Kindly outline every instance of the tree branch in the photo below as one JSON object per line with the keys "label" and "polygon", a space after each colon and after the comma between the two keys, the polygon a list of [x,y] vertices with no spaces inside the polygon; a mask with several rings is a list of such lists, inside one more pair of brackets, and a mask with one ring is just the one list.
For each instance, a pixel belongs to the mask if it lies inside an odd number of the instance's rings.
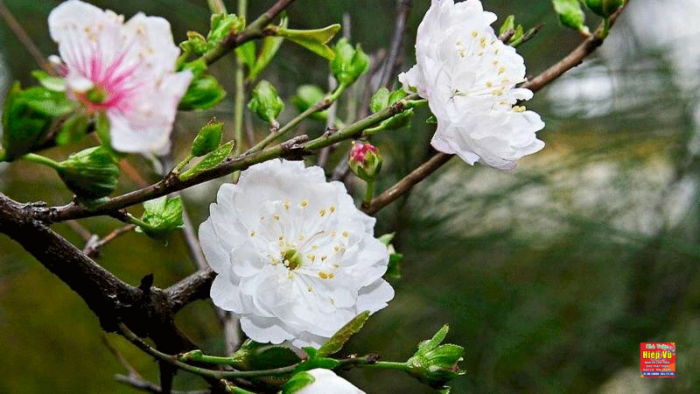
{"label": "tree branch", "polygon": [[31,39],[18,21],[14,17],[14,16],[4,3],[4,1],[0,0],[0,16],[4,19],[8,26],[34,59],[37,64],[46,72],[51,75],[55,75],[54,70]]}

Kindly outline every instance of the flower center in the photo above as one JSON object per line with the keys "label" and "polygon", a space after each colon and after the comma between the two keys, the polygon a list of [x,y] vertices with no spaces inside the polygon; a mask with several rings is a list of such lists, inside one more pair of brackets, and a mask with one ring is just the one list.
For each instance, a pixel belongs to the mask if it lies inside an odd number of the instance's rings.
{"label": "flower center", "polygon": [[297,250],[292,248],[287,250],[283,254],[283,263],[290,271],[294,270],[300,266],[302,262],[302,256]]}
{"label": "flower center", "polygon": [[104,102],[108,98],[108,94],[106,90],[100,86],[97,85],[92,88],[86,92],[85,96],[88,101],[95,104],[100,104]]}

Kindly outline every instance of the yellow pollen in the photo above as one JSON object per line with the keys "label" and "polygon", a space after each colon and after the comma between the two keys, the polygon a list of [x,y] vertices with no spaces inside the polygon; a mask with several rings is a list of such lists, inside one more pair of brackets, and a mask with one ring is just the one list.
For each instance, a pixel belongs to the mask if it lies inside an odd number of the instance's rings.
{"label": "yellow pollen", "polygon": [[301,207],[303,208],[307,206],[308,205],[308,201],[307,199],[303,199],[300,204]]}
{"label": "yellow pollen", "polygon": [[257,234],[256,233],[253,229],[253,231],[251,231],[250,236],[253,237]]}
{"label": "yellow pollen", "polygon": [[282,235],[281,234],[278,238],[279,241],[283,241],[284,240],[284,236]]}
{"label": "yellow pollen", "polygon": [[319,211],[319,215],[322,217],[324,217],[326,214],[326,210],[324,209],[322,209]]}
{"label": "yellow pollen", "polygon": [[329,209],[331,213],[334,213],[336,209],[334,205],[331,205]]}
{"label": "yellow pollen", "polygon": [[311,285],[310,284],[307,288],[308,292],[312,292],[313,289]]}
{"label": "yellow pollen", "polygon": [[522,106],[514,106],[513,109],[513,111],[517,113],[521,113],[526,111],[526,107]]}
{"label": "yellow pollen", "polygon": [[494,59],[492,62],[493,65],[495,66],[499,64],[499,63],[498,59]]}
{"label": "yellow pollen", "polygon": [[285,200],[283,203],[284,208],[285,210],[289,210],[290,206],[290,204],[289,200]]}
{"label": "yellow pollen", "polygon": [[484,54],[484,52],[482,51],[480,51],[476,54],[479,56],[483,56]]}
{"label": "yellow pollen", "polygon": [[308,257],[307,258],[313,263],[315,260],[316,256],[314,254],[310,254],[306,256]]}
{"label": "yellow pollen", "polygon": [[500,51],[500,47],[498,50],[497,48],[494,52],[495,55],[498,55]]}
{"label": "yellow pollen", "polygon": [[503,66],[502,65],[499,69],[498,74],[499,72],[499,75],[504,73],[506,72],[506,68]]}
{"label": "yellow pollen", "polygon": [[312,249],[315,250],[316,250],[320,247],[319,246],[314,244],[313,246],[312,244]]}
{"label": "yellow pollen", "polygon": [[273,217],[275,220],[279,221],[280,219],[280,215],[278,214],[274,214]]}
{"label": "yellow pollen", "polygon": [[339,268],[340,266],[339,265],[334,263],[334,264],[331,265],[335,268]]}
{"label": "yellow pollen", "polygon": [[328,276],[329,279],[335,278],[333,277],[335,276],[334,273],[329,273]]}
{"label": "yellow pollen", "polygon": [[328,279],[329,275],[326,273],[322,271],[320,271],[319,270],[318,275],[321,279]]}
{"label": "yellow pollen", "polygon": [[327,259],[327,255],[323,255],[322,254],[321,259],[322,262],[326,260]]}
{"label": "yellow pollen", "polygon": [[472,30],[471,36],[474,38],[478,37],[478,33],[475,29],[473,32]]}
{"label": "yellow pollen", "polygon": [[342,234],[342,236],[346,238],[349,237],[349,233],[348,231],[344,231]]}
{"label": "yellow pollen", "polygon": [[336,245],[334,248],[335,251],[338,252],[341,250],[341,246],[340,245]]}
{"label": "yellow pollen", "polygon": [[494,89],[492,92],[492,94],[496,96],[500,96],[504,94],[504,90],[500,88],[498,89]]}
{"label": "yellow pollen", "polygon": [[493,87],[493,83],[490,81],[488,81],[485,83],[486,87],[490,88]]}

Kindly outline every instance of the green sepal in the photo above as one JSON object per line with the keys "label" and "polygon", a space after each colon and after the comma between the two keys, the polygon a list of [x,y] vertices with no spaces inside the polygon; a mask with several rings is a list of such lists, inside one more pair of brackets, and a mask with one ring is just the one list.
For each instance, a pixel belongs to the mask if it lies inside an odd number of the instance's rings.
{"label": "green sepal", "polygon": [[445,384],[456,377],[465,373],[457,365],[462,359],[464,352],[464,348],[460,346],[452,344],[447,344],[441,345],[445,338],[449,329],[449,325],[444,325],[431,339],[423,341],[418,345],[418,350],[406,363],[409,374],[434,388],[441,389],[445,389]]}
{"label": "green sepal", "polygon": [[559,19],[562,24],[567,27],[572,28],[586,35],[590,34],[588,27],[585,24],[585,16],[579,0],[551,0],[555,11],[559,15]]}
{"label": "green sepal", "polygon": [[281,394],[292,394],[296,393],[305,387],[313,383],[315,379],[311,374],[305,371],[303,371],[296,374],[289,380],[285,384],[282,388]]}
{"label": "green sepal", "polygon": [[370,311],[364,311],[347,323],[341,328],[325,343],[317,350],[317,357],[323,357],[334,354],[341,350],[345,343],[349,340],[351,336],[359,332],[362,328],[370,316]]}
{"label": "green sepal", "polygon": [[184,111],[209,109],[217,105],[226,95],[225,90],[212,75],[206,73],[206,65],[202,59],[185,64],[184,69],[189,69],[193,74],[193,78],[185,94],[179,104],[178,109]]}
{"label": "green sepal", "polygon": [[80,141],[87,133],[90,125],[90,118],[83,111],[78,111],[71,115],[63,124],[55,139],[57,145],[61,146]]}
{"label": "green sepal", "polygon": [[255,41],[249,41],[239,46],[235,50],[237,56],[248,68],[250,70],[255,66],[256,60],[256,46]]}
{"label": "green sepal", "polygon": [[357,78],[368,70],[370,61],[368,56],[362,50],[359,43],[354,49],[347,38],[341,38],[336,44],[334,49],[335,57],[330,62],[331,71],[338,82],[347,86],[351,85]]}
{"label": "green sepal", "polygon": [[[293,106],[294,104],[299,112],[303,112],[312,106],[324,99],[325,95],[324,91],[316,85],[300,85],[296,91],[296,95],[291,99]],[[311,115],[310,118],[316,120],[323,121],[327,121],[328,110],[323,110],[325,111],[316,112]]]}
{"label": "green sepal", "polygon": [[304,371],[306,371],[318,368],[330,369],[334,369],[340,365],[339,361],[331,358],[327,358],[322,356],[318,354],[318,350],[312,347],[304,347],[302,348],[307,355],[308,356],[307,360],[298,365],[294,370],[294,374]]}
{"label": "green sepal", "polygon": [[164,241],[171,232],[180,229],[185,225],[182,217],[183,209],[182,202],[180,197],[168,198],[166,195],[143,203],[144,213],[141,219],[148,226],[138,226],[136,231],[144,233],[150,237]]}
{"label": "green sepal", "polygon": [[11,161],[20,156],[31,151],[44,142],[56,118],[68,114],[73,108],[73,103],[60,92],[55,92],[43,87],[38,86],[23,90],[17,81],[9,90],[5,102],[2,118],[3,131],[2,136],[2,146],[5,152],[3,160]]}
{"label": "green sepal", "polygon": [[207,43],[210,49],[214,47],[231,34],[236,34],[244,28],[246,23],[245,18],[232,14],[222,14],[218,13],[216,14],[212,14],[210,21],[210,31],[207,36]]}
{"label": "green sepal", "polygon": [[211,119],[207,124],[200,129],[192,144],[191,151],[192,156],[197,157],[203,156],[213,151],[219,147],[222,137],[224,124],[213,119]]}
{"label": "green sepal", "polygon": [[272,28],[273,35],[284,38],[304,47],[305,48],[318,55],[331,60],[335,57],[335,53],[327,44],[338,32],[342,27],[338,24],[334,24],[321,29],[305,30],[288,29],[285,27],[276,26]]}
{"label": "green sepal", "polygon": [[261,80],[252,91],[251,98],[247,107],[261,119],[266,122],[271,123],[275,121],[277,117],[284,109],[285,105],[278,95],[277,91],[272,84],[265,80]]}
{"label": "green sepal", "polygon": [[204,171],[216,166],[229,156],[234,146],[234,141],[229,141],[229,142],[220,146],[220,147],[206,155],[203,159],[191,168],[181,174],[179,179],[185,180]]}
{"label": "green sepal", "polygon": [[111,194],[115,189],[118,183],[119,169],[115,158],[108,149],[100,146],[91,148],[72,154],[64,161],[60,163],[57,171],[61,179],[66,185],[75,195],[84,200],[94,200]]}
{"label": "green sepal", "polygon": [[49,90],[57,92],[65,92],[66,88],[64,78],[51,76],[47,73],[40,70],[36,70],[31,72],[32,76],[38,80],[40,84]]}
{"label": "green sepal", "polygon": [[[383,87],[375,93],[370,102],[370,108],[374,114],[387,107],[394,104],[405,97],[408,94],[401,88],[391,92],[386,88]],[[379,124],[378,128],[386,130],[394,130],[399,129],[407,125],[415,114],[414,109],[412,108],[395,115]]]}
{"label": "green sepal", "polygon": [[378,240],[388,247],[395,236],[395,232],[391,232],[393,233],[388,233],[378,237]]}

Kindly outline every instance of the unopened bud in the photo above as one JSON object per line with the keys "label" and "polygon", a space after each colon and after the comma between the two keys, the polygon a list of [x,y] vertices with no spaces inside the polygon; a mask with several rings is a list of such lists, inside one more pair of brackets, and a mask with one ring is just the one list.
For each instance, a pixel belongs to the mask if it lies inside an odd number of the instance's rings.
{"label": "unopened bud", "polygon": [[252,91],[252,97],[248,105],[249,109],[255,113],[260,119],[269,123],[275,122],[276,118],[284,109],[284,103],[280,98],[274,86],[266,80],[261,80]]}
{"label": "unopened bud", "polygon": [[359,44],[354,48],[346,38],[341,38],[337,43],[335,47],[335,57],[330,63],[332,73],[340,84],[350,85],[361,75],[366,72],[369,66],[369,58],[362,50]]}
{"label": "unopened bud", "polygon": [[184,226],[182,215],[183,211],[182,203],[180,197],[170,198],[164,196],[156,199],[144,202],[144,213],[141,219],[148,226],[139,226],[137,231],[143,232],[153,238],[164,240],[168,234]]}
{"label": "unopened bud", "polygon": [[205,125],[198,133],[193,142],[191,150],[191,154],[196,157],[203,156],[213,151],[219,147],[222,137],[223,123],[212,120]]}
{"label": "unopened bud", "polygon": [[113,155],[105,148],[101,146],[84,150],[74,154],[64,161],[60,163],[57,172],[67,187],[79,197],[85,199],[92,200],[104,197],[112,193],[117,186],[119,173],[119,168]]}
{"label": "unopened bud", "polygon": [[464,352],[464,348],[460,346],[452,344],[448,344],[440,345],[444,339],[449,328],[446,324],[442,329],[437,332],[432,339],[420,342],[418,351],[407,362],[408,372],[419,380],[435,388],[443,388],[447,382],[464,373],[458,366],[457,363],[462,360],[462,356]]}
{"label": "unopened bud", "polygon": [[382,159],[376,147],[369,143],[355,141],[349,155],[349,167],[354,174],[360,178],[368,182],[374,181],[381,168],[382,163]]}

